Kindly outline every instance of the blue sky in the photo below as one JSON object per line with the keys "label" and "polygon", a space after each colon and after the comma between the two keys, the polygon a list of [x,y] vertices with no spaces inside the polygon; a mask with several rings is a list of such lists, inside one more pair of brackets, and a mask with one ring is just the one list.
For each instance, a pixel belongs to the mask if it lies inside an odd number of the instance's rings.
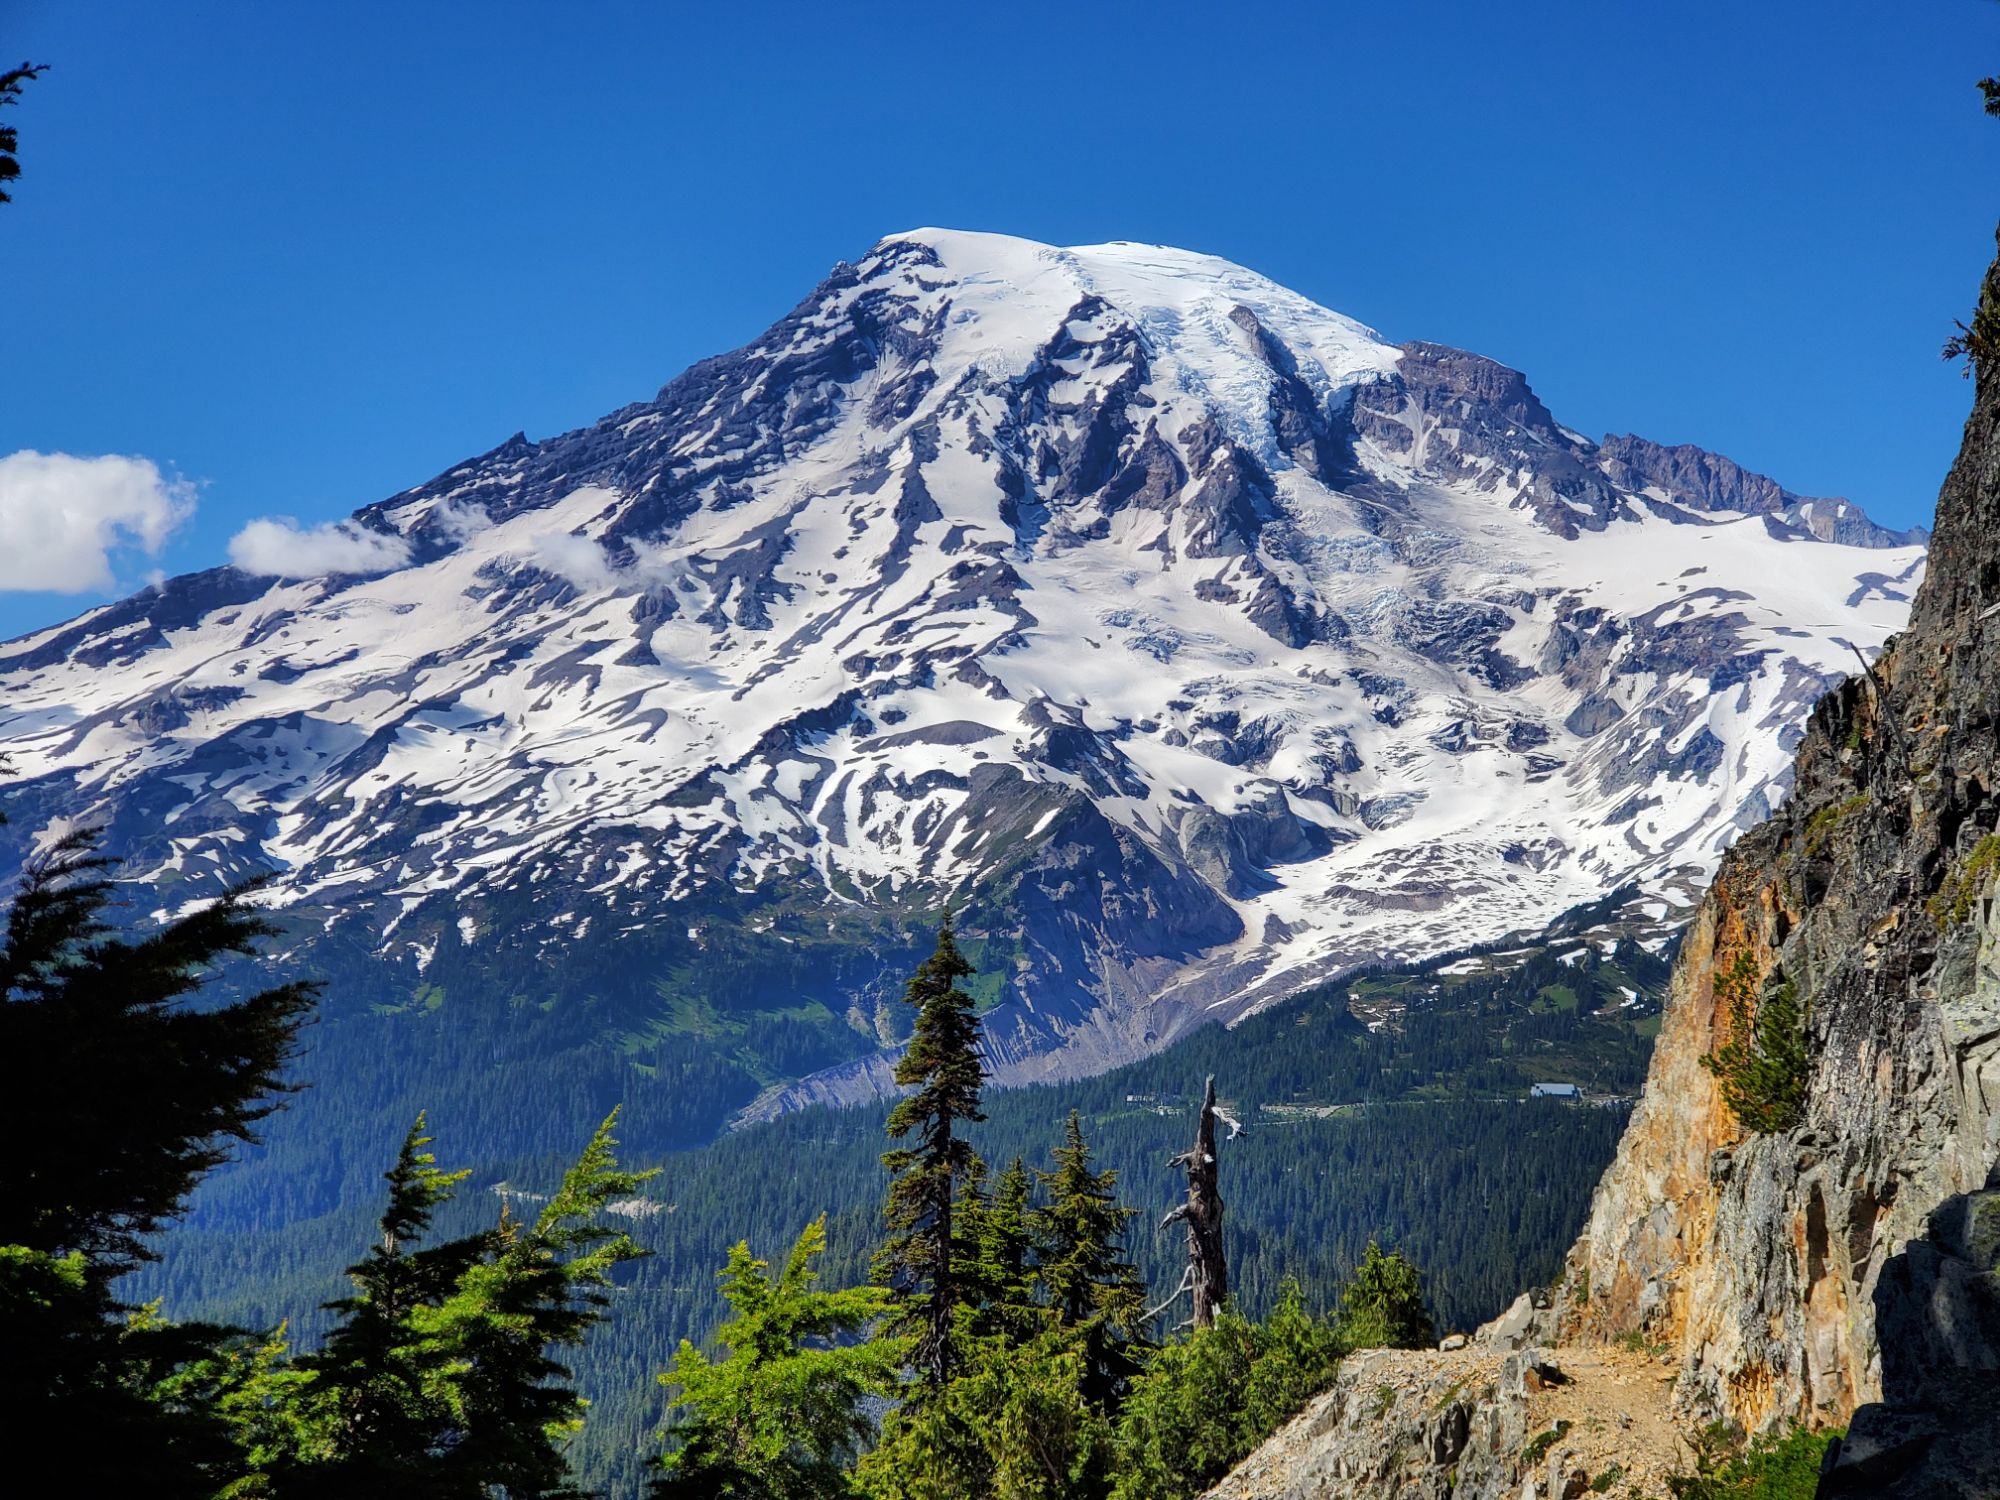
{"label": "blue sky", "polygon": [[[1973,80],[2000,67],[2000,6],[1986,0],[1850,3],[1121,4],[292,5],[3,0],[0,57],[51,63],[16,111],[24,174],[0,216],[7,358],[0,365],[0,454],[132,455],[155,464],[0,468],[18,503],[0,506],[0,635],[58,620],[148,576],[225,562],[231,535],[260,516],[320,523],[427,478],[519,429],[543,437],[651,392],[695,358],[742,343],[883,234],[927,223],[1006,231],[1057,243],[1154,240],[1230,256],[1397,338],[1436,338],[1516,364],[1569,426],[1702,443],[1810,493],[1845,493],[1895,525],[1927,520],[1970,396],[1937,349],[1970,304],[2000,210],[2000,123],[1982,117]],[[90,550],[89,515],[48,515],[74,489],[134,529],[97,570],[49,565],[63,548]]]}

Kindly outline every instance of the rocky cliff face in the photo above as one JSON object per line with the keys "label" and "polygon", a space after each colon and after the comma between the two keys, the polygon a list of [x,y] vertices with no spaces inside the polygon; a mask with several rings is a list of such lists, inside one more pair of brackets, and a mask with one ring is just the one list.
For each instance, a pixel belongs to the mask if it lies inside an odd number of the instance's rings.
{"label": "rocky cliff face", "polygon": [[[1731,850],[1687,940],[1645,1096],[1571,1260],[1572,1334],[1589,1337],[1640,1331],[1678,1351],[1682,1405],[1754,1429],[1788,1421],[1854,1424],[1833,1482],[1845,1489],[1948,1494],[2000,1494],[2000,951],[1994,904],[2000,813],[2000,374],[1987,361],[1959,457],[1940,495],[1931,571],[1908,629],[1876,666],[1821,703],[1799,752],[1794,800]],[[1791,1130],[1749,1133],[1703,1064],[1788,983],[1805,1003],[1809,1077],[1803,1116]],[[1983,296],[2000,298],[2000,273],[1989,273]]]}
{"label": "rocky cliff face", "polygon": [[[1930,571],[1907,630],[1870,669],[1820,701],[1798,751],[1793,799],[1731,848],[1687,935],[1644,1094],[1559,1287],[1523,1300],[1473,1345],[1561,1373],[1601,1360],[1615,1343],[1661,1350],[1673,1414],[1684,1428],[1722,1419],[1750,1431],[1849,1424],[1822,1484],[1822,1494],[2000,1497],[2000,797],[2000,367],[1982,366],[1961,452],[1940,495]],[[1469,1355],[1432,1355],[1385,1379],[1380,1355],[1364,1358],[1218,1494],[1479,1495],[1581,1493],[1576,1464],[1557,1474],[1533,1448],[1533,1417],[1497,1370],[1462,1416],[1418,1428],[1352,1418],[1377,1378],[1384,1411]],[[1782,994],[1804,1008],[1803,1099],[1749,1129],[1705,1060],[1777,1019]],[[1619,459],[1638,476],[1680,461],[1668,450],[1631,447]],[[1714,467],[1680,465],[1680,483],[1736,483]],[[2000,303],[2000,262],[1982,289],[1987,304]],[[1841,518],[1824,511],[1798,519],[1835,526]]]}

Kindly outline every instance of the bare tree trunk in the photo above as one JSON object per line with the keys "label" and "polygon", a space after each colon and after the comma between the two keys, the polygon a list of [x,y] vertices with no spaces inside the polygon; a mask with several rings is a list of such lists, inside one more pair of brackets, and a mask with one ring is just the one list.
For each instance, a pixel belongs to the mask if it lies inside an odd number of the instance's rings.
{"label": "bare tree trunk", "polygon": [[1228,1295],[1227,1267],[1221,1229],[1224,1206],[1219,1192],[1216,1144],[1217,1099],[1213,1075],[1207,1078],[1194,1147],[1172,1159],[1170,1165],[1186,1168],[1188,1183],[1186,1202],[1168,1215],[1165,1224],[1178,1218],[1185,1222],[1188,1250],[1188,1269],[1181,1289],[1191,1291],[1193,1303],[1191,1322],[1196,1329],[1209,1327]]}

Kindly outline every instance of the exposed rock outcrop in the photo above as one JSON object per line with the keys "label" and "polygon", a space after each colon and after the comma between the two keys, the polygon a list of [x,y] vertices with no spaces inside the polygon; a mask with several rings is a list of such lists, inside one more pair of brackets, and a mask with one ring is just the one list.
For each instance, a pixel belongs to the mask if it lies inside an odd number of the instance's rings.
{"label": "exposed rock outcrop", "polygon": [[1563,1352],[1559,1359],[1539,1347],[1508,1353],[1479,1345],[1450,1352],[1370,1351],[1348,1359],[1334,1384],[1211,1492],[1210,1500],[1344,1500],[1358,1496],[1395,1496],[1410,1500],[1512,1500],[1518,1496],[1571,1497],[1594,1493],[1659,1495],[1663,1477],[1683,1465],[1684,1451],[1670,1405],[1672,1376],[1650,1355],[1609,1348]]}
{"label": "exposed rock outcrop", "polygon": [[[1570,1262],[1573,1338],[1642,1332],[1679,1356],[1681,1407],[1755,1430],[1793,1422],[1854,1425],[1830,1488],[1837,1493],[2000,1495],[2000,1011],[2000,926],[1993,914],[2000,737],[2000,375],[1982,369],[1961,453],[1940,496],[1931,570],[1906,632],[1876,666],[1821,702],[1799,751],[1793,800],[1732,849],[1688,936],[1644,1097]],[[1705,1062],[1788,983],[1805,1005],[1809,1071],[1803,1111],[1793,1128],[1753,1134],[1735,1117]]]}

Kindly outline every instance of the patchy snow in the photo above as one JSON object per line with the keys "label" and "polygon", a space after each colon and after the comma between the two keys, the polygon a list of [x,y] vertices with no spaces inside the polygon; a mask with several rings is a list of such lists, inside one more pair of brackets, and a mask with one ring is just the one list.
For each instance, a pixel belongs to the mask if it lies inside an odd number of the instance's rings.
{"label": "patchy snow", "polygon": [[[503,448],[360,517],[404,563],[376,575],[170,583],[133,619],[105,609],[0,647],[0,735],[20,789],[59,787],[63,820],[25,830],[43,844],[79,819],[130,827],[143,874],[220,881],[270,869],[277,901],[334,903],[388,934],[440,902],[468,944],[481,929],[456,907],[524,881],[548,883],[555,939],[577,942],[600,910],[632,927],[720,876],[739,886],[806,880],[835,903],[908,888],[972,889],[1000,851],[1042,840],[1077,799],[1177,869],[1194,862],[1242,922],[1242,939],[1149,980],[1154,994],[1233,1012],[1354,961],[1420,957],[1531,928],[1628,880],[1646,887],[1656,920],[1683,906],[1752,809],[1785,795],[1786,743],[1816,697],[1903,623],[1922,554],[1776,535],[1761,517],[1711,514],[1685,525],[1641,507],[1565,538],[1524,505],[1536,455],[1440,466],[1449,434],[1425,429],[1407,452],[1358,436],[1353,484],[1314,477],[1272,415],[1278,378],[1258,328],[1323,415],[1395,376],[1402,350],[1372,331],[1224,260],[1123,242],[1062,249],[999,236],[926,229],[887,241],[769,337],[693,411],[657,404],[560,443],[611,445],[621,463],[533,478],[536,449]],[[1094,413],[1138,383],[1120,462],[1154,434],[1183,477],[1147,502],[1063,511],[1036,454],[1082,452]],[[1270,476],[1254,534],[1204,541],[1200,470],[1213,430]],[[1182,844],[1197,809],[1281,850],[1230,886]],[[866,300],[885,337],[874,365],[782,389],[775,374],[836,345]],[[1035,814],[1010,827],[973,789],[1008,766]],[[1279,592],[1321,624],[1292,645],[1251,603]],[[775,426],[815,402],[825,414],[774,448]],[[430,962],[429,928],[398,940]],[[669,480],[687,497],[648,509]]]}

